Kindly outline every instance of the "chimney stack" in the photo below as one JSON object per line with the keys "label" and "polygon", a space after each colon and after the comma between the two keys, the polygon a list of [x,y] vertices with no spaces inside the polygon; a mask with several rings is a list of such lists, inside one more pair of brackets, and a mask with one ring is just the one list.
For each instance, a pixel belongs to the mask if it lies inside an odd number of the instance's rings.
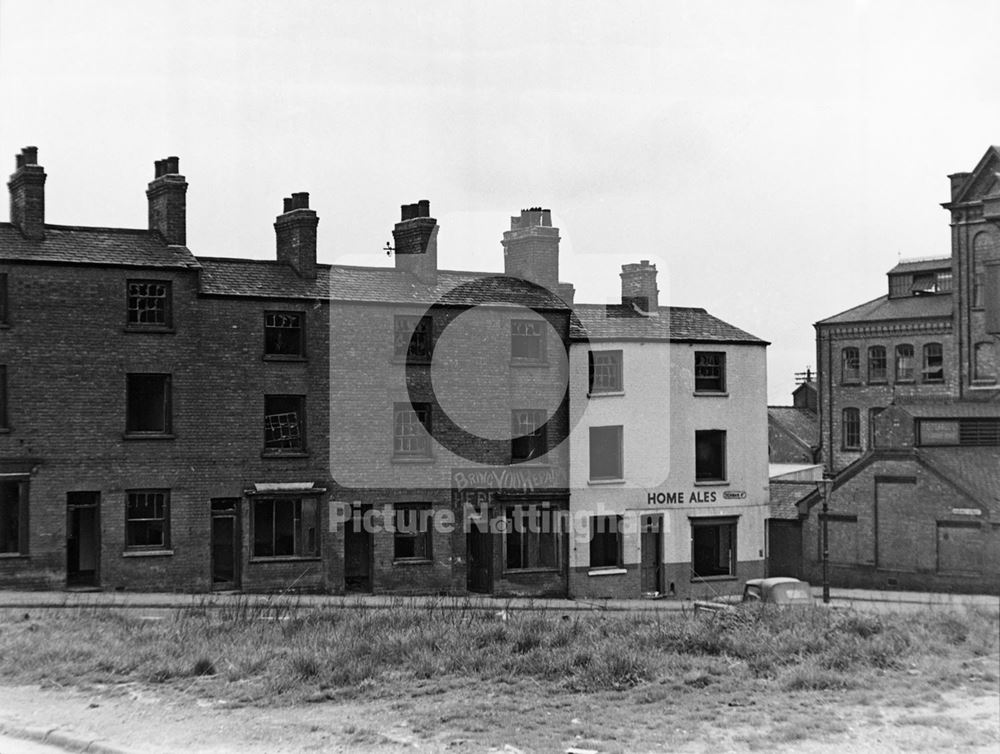
{"label": "chimney stack", "polygon": [[525,210],[523,208],[519,217],[511,216],[511,229],[503,233],[505,275],[530,281],[544,287],[553,292],[557,292],[559,273],[559,236],[558,229],[552,227],[550,210],[536,207]]}
{"label": "chimney stack", "polygon": [[277,245],[277,260],[291,265],[300,277],[308,279],[316,279],[317,241],[318,216],[315,211],[309,208],[309,193],[299,191],[284,199],[283,214],[279,215],[274,223]]}
{"label": "chimney stack", "polygon": [[42,167],[37,164],[37,147],[29,146],[23,148],[20,154],[16,156],[16,171],[11,175],[8,185],[10,196],[10,220],[19,230],[24,237],[33,240],[42,240],[45,236],[45,208],[44,185],[47,177]]}
{"label": "chimney stack", "polygon": [[167,244],[185,246],[186,242],[186,192],[188,185],[183,175],[179,175],[179,157],[172,156],[155,162],[155,179],[149,183],[146,194],[148,199],[148,218],[149,230],[159,232]]}
{"label": "chimney stack", "polygon": [[435,219],[430,216],[430,200],[421,200],[417,203],[401,206],[401,221],[394,226],[393,233],[395,256],[395,268],[412,274],[427,285],[435,285],[437,280],[437,236],[439,228]]}
{"label": "chimney stack", "polygon": [[960,172],[949,175],[950,184],[951,201],[957,201],[959,191],[965,183],[968,178],[971,174],[967,172]]}
{"label": "chimney stack", "polygon": [[622,305],[634,305],[642,312],[648,314],[655,314],[658,310],[658,291],[656,282],[657,272],[655,265],[651,265],[648,260],[642,260],[639,264],[628,264],[622,265],[621,279],[622,291]]}

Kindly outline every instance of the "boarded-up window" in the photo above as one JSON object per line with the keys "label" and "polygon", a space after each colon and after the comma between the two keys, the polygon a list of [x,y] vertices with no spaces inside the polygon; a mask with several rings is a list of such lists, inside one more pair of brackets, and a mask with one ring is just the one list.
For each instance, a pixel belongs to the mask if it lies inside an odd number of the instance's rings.
{"label": "boarded-up window", "polygon": [[[855,564],[859,562],[858,549],[857,517],[829,513],[827,519],[829,563]],[[816,560],[822,560],[822,525],[819,531],[818,555]]]}
{"label": "boarded-up window", "polygon": [[977,574],[983,571],[983,552],[984,546],[982,530],[978,522],[938,522],[937,527],[937,570],[942,573],[962,573]]}
{"label": "boarded-up window", "polygon": [[881,569],[905,571],[915,571],[919,568],[933,569],[934,565],[934,523],[923,520],[915,507],[917,493],[916,478],[878,479],[875,484],[877,527],[877,567]]}

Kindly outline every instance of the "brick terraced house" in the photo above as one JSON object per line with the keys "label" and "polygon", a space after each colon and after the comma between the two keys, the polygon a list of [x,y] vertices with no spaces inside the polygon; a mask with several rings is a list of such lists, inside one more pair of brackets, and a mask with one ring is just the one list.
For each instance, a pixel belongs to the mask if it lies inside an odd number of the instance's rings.
{"label": "brick terraced house", "polygon": [[[1000,593],[1000,240],[1000,148],[991,147],[972,172],[951,175],[951,200],[943,205],[951,216],[951,256],[901,262],[889,271],[886,295],[816,323],[819,372],[820,439],[824,465],[836,476],[827,517],[831,584],[875,588],[894,587],[950,591]],[[818,493],[802,501],[804,571],[814,581],[820,577],[822,551]]]}
{"label": "brick terraced house", "polygon": [[659,306],[655,266],[643,261],[623,266],[621,304],[611,305],[576,304],[570,358],[572,423],[570,472],[574,526],[570,558],[570,590],[573,596],[591,598],[636,598],[643,596],[698,598],[739,590],[744,579],[764,576],[764,525],[768,510],[768,474],[765,342],[697,308]]}
{"label": "brick terraced house", "polygon": [[[275,223],[277,253],[274,261],[193,256],[186,244],[186,182],[175,156],[158,162],[148,190],[149,226],[142,230],[60,226],[45,222],[44,173],[31,146],[22,151],[10,181],[11,222],[0,224],[0,584],[28,588],[211,589],[540,594],[567,594],[567,532],[554,524],[568,509],[567,360],[571,287],[558,283],[558,233],[547,210],[524,210],[504,235],[505,275],[437,270],[437,226],[425,201],[406,206],[395,230],[395,266],[387,269],[317,264],[317,216],[304,192],[291,195]],[[521,518],[552,525],[521,527]]]}

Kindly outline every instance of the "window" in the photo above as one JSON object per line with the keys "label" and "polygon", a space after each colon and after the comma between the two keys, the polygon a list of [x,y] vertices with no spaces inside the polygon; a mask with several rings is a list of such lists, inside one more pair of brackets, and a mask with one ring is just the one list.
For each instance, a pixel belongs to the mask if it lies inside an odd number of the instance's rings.
{"label": "window", "polygon": [[942,270],[942,271],[914,274],[911,289],[912,295],[924,295],[951,292],[952,288],[952,274],[950,270]]}
{"label": "window", "polygon": [[430,437],[431,429],[431,410],[429,404],[417,403],[398,403],[394,405],[393,428],[393,452],[396,457],[428,457],[431,453]]}
{"label": "window", "polygon": [[281,557],[317,557],[319,553],[319,503],[316,497],[296,498],[282,497],[271,499],[254,499],[252,505],[253,557],[258,558]]}
{"label": "window", "polygon": [[27,520],[28,512],[28,481],[23,481],[8,478],[0,480],[0,554],[27,554],[28,536]]}
{"label": "window", "polygon": [[431,522],[432,508],[430,503],[403,503],[394,505],[394,560],[426,561],[431,559],[432,526]]}
{"label": "window", "polygon": [[876,446],[875,421],[878,416],[884,409],[883,407],[873,407],[868,409],[868,445],[869,449],[874,449]]}
{"label": "window", "polygon": [[296,395],[265,395],[264,420],[265,452],[269,454],[295,453],[304,452],[306,448],[305,437],[305,397]]}
{"label": "window", "polygon": [[622,563],[622,515],[610,515],[608,516],[592,516],[590,520],[591,526],[590,557],[590,567],[594,568],[607,567],[620,567]]}
{"label": "window", "polygon": [[0,325],[5,325],[8,321],[8,273],[0,273]]}
{"label": "window", "polygon": [[725,369],[725,352],[695,352],[695,392],[725,392],[726,388]]}
{"label": "window", "polygon": [[172,322],[171,301],[171,284],[167,281],[127,281],[127,325],[134,327],[152,327],[169,328]]}
{"label": "window", "polygon": [[537,459],[545,455],[547,451],[546,444],[546,414],[544,410],[525,409],[512,411],[512,427],[511,460],[514,463]]}
{"label": "window", "polygon": [[536,320],[512,320],[511,325],[511,355],[513,359],[540,361],[544,360],[545,353],[544,344],[543,323]]}
{"label": "window", "polygon": [[171,379],[169,374],[127,374],[126,434],[169,434],[171,430]]}
{"label": "window", "polygon": [[914,349],[912,345],[908,344],[902,344],[896,346],[895,352],[896,356],[895,369],[896,380],[900,382],[911,381],[914,379]]}
{"label": "window", "polygon": [[923,361],[922,380],[925,382],[944,382],[943,352],[942,345],[938,343],[930,343],[923,346]]}
{"label": "window", "polygon": [[985,267],[987,260],[995,256],[996,243],[992,235],[987,232],[981,232],[975,237],[973,245],[973,278],[972,307],[977,308],[984,308],[986,296],[985,283]]}
{"label": "window", "polygon": [[855,383],[860,382],[860,360],[859,349],[854,347],[850,347],[842,349],[842,383]]}
{"label": "window", "polygon": [[995,347],[993,343],[985,342],[980,342],[975,345],[974,356],[974,380],[981,382],[995,382],[997,376],[995,351]]}
{"label": "window", "polygon": [[868,349],[868,382],[887,382],[887,355],[885,346],[873,346]]}
{"label": "window", "polygon": [[969,575],[977,575],[983,572],[984,562],[988,562],[984,555],[989,551],[987,543],[989,541],[979,522],[937,522],[937,569],[939,573],[947,573]]}
{"label": "window", "polygon": [[619,426],[591,427],[589,431],[589,465],[590,480],[618,480],[623,479],[623,427]]}
{"label": "window", "polygon": [[860,450],[861,445],[860,434],[860,410],[857,408],[844,408],[842,414],[842,447],[846,450]]}
{"label": "window", "polygon": [[264,316],[264,352],[266,356],[304,357],[304,339],[303,335],[304,327],[303,314],[295,312],[266,312]]}
{"label": "window", "polygon": [[8,421],[7,402],[7,374],[5,365],[0,365],[0,429],[5,429],[9,427]]}
{"label": "window", "polygon": [[404,358],[412,360],[430,360],[432,356],[433,319],[429,316],[396,316],[394,320],[394,357],[399,358]]}
{"label": "window", "polygon": [[908,275],[889,275],[889,297],[893,298],[909,296],[911,281]]}
{"label": "window", "polygon": [[560,512],[542,504],[527,504],[523,505],[508,506],[505,510],[505,521],[504,534],[505,570],[548,569],[557,569],[560,564],[560,540],[562,528]]}
{"label": "window", "polygon": [[695,475],[696,481],[726,481],[726,432],[721,430],[700,430],[695,432]]}
{"label": "window", "polygon": [[126,549],[131,550],[166,549],[169,547],[169,492],[165,490],[135,490],[127,492],[126,513]]}
{"label": "window", "polygon": [[691,519],[692,561],[692,573],[694,578],[736,577],[736,545],[737,523],[736,518],[706,518],[704,519]]}
{"label": "window", "polygon": [[617,349],[612,351],[589,351],[589,390],[590,394],[603,393],[617,393],[623,391],[622,363],[622,351]]}

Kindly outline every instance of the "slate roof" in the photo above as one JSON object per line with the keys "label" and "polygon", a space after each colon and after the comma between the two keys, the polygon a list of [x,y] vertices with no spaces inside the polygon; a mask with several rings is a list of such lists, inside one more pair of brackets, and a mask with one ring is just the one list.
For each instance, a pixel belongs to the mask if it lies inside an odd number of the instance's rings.
{"label": "slate roof", "polygon": [[545,309],[564,309],[568,306],[560,299],[545,289],[529,282],[492,273],[476,272],[438,271],[436,286],[426,285],[410,273],[389,267],[366,267],[317,265],[317,278],[313,280],[303,279],[289,266],[278,261],[216,258],[201,258],[201,293],[212,295],[301,299],[326,299],[349,302],[408,303],[427,305],[438,303],[463,306],[493,304],[504,306],[520,305]]}
{"label": "slate roof", "polygon": [[890,275],[894,274],[937,271],[951,268],[951,257],[938,257],[940,258],[913,260],[912,261],[902,260],[886,274]]}
{"label": "slate roof", "polygon": [[768,406],[768,413],[769,421],[776,423],[809,449],[819,445],[819,425],[817,413],[807,408],[779,406]]}
{"label": "slate roof", "polygon": [[817,494],[818,486],[816,482],[793,481],[771,481],[769,485],[770,491],[770,518],[798,520],[799,515],[797,504],[813,493]]}
{"label": "slate roof", "polygon": [[51,225],[45,225],[45,238],[41,241],[25,239],[15,225],[0,222],[0,260],[142,267],[167,267],[198,268],[198,262],[186,247],[167,245],[159,234],[144,230],[115,229]]}
{"label": "slate roof", "polygon": [[577,317],[571,320],[571,340],[658,340],[680,342],[686,341],[754,344],[765,346],[767,342],[748,333],[709,314],[702,308],[674,307],[660,307],[658,316],[643,316],[627,305],[578,304],[572,308]]}
{"label": "slate roof", "polygon": [[828,318],[819,321],[817,325],[825,325],[860,322],[948,317],[952,315],[952,297],[948,295],[911,296],[891,299],[885,295]]}
{"label": "slate roof", "polygon": [[991,519],[1000,520],[1000,510],[1000,447],[969,447],[929,448],[925,447],[918,450],[918,454],[934,469],[963,489],[970,493],[991,512]]}

